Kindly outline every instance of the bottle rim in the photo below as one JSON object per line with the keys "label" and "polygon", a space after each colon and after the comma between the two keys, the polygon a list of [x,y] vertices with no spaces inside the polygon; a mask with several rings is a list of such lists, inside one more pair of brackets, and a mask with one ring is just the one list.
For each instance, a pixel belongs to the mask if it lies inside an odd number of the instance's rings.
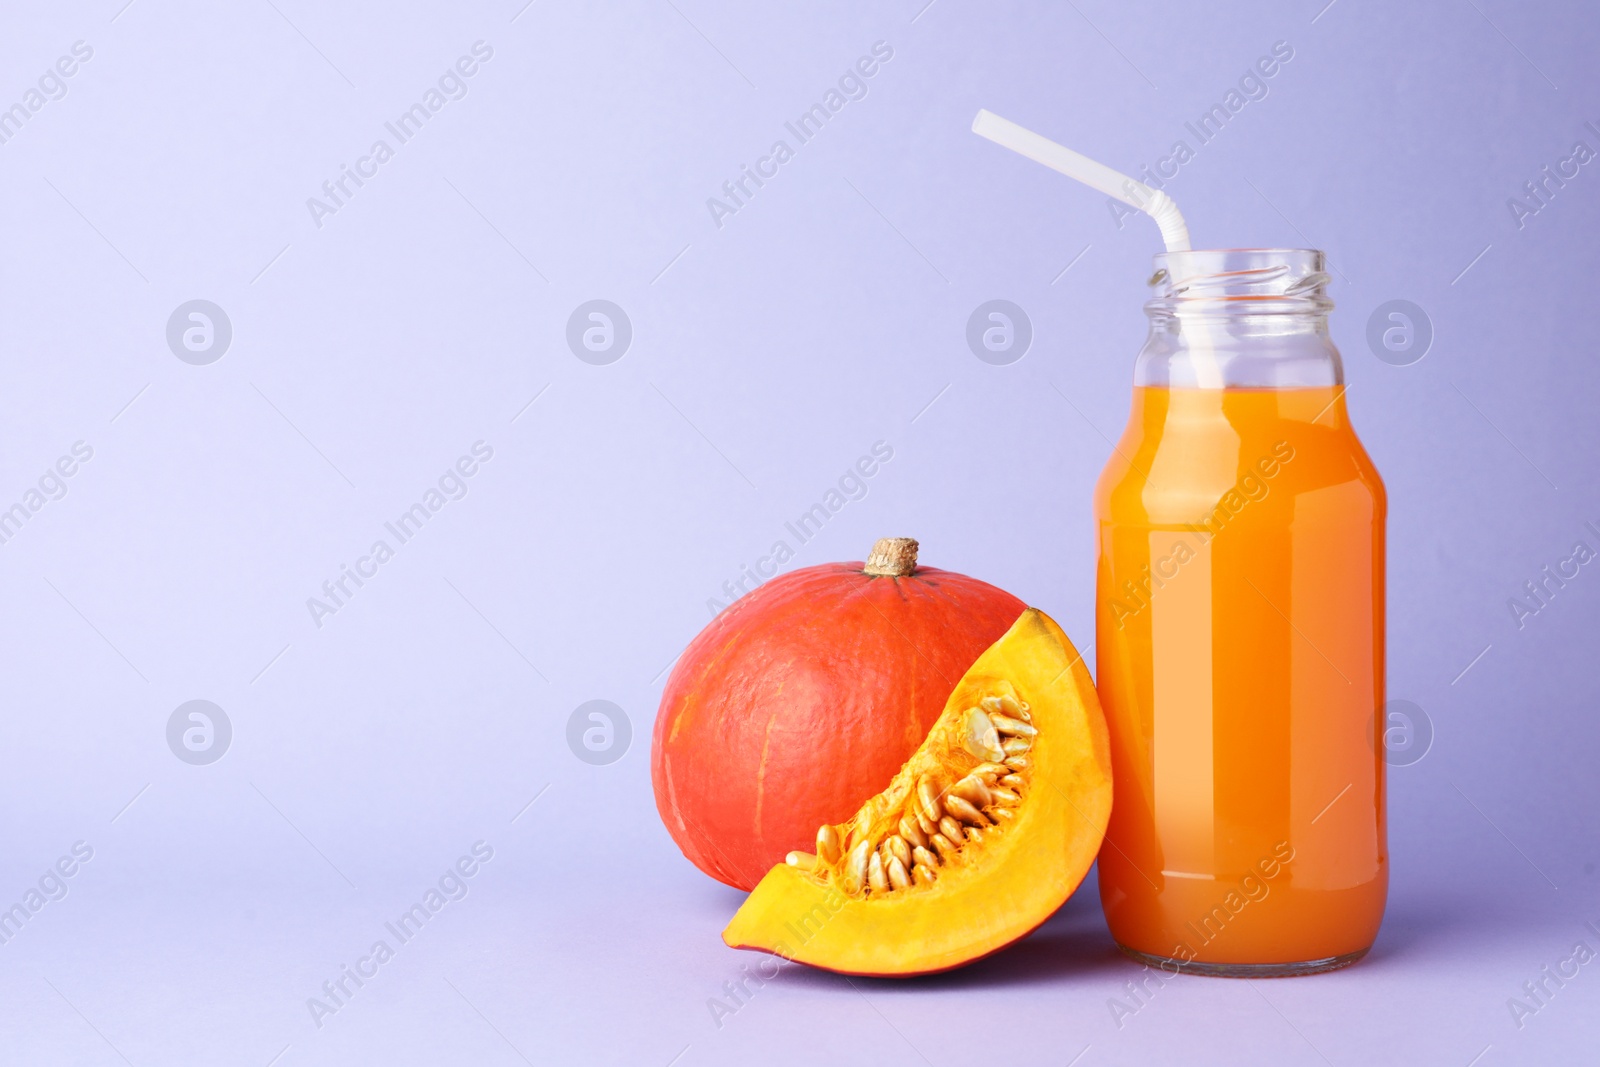
{"label": "bottle rim", "polygon": [[1235,248],[1160,252],[1154,256],[1155,271],[1147,281],[1154,294],[1145,307],[1151,314],[1302,314],[1325,315],[1334,305],[1325,290],[1332,279],[1326,270],[1326,254],[1320,250],[1299,248]]}

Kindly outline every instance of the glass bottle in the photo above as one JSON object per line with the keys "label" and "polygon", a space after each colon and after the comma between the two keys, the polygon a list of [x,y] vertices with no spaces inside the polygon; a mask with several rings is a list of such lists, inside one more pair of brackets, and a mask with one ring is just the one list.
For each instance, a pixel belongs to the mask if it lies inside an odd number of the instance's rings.
{"label": "glass bottle", "polygon": [[1169,970],[1245,977],[1312,973],[1351,964],[1376,937],[1388,889],[1382,729],[1375,721],[1384,701],[1384,486],[1348,421],[1340,357],[1328,333],[1325,261],[1321,251],[1252,249],[1172,252],[1155,256],[1149,335],[1136,364],[1131,418],[1097,484],[1097,682],[1111,734],[1116,799],[1098,865],[1102,904],[1113,935],[1126,954]]}

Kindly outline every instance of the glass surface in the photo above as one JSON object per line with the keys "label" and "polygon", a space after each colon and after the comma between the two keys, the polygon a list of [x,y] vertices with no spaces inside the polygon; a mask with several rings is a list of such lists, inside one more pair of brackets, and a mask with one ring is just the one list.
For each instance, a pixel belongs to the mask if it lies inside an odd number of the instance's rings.
{"label": "glass surface", "polygon": [[[1279,317],[1278,338],[1303,334],[1290,343],[1228,331],[1236,365],[1258,375],[1282,354],[1295,382],[1311,376],[1320,359],[1323,385],[1202,387],[1136,386],[1129,424],[1099,481],[1095,503],[1100,549],[1097,606],[1098,687],[1111,732],[1116,800],[1098,866],[1102,901],[1113,935],[1127,951],[1191,964],[1185,973],[1305,973],[1345,965],[1371,945],[1383,913],[1388,878],[1381,732],[1373,729],[1384,686],[1384,487],[1349,423],[1323,308],[1288,313],[1251,311],[1242,318]],[[1193,380],[1190,319],[1184,317],[1177,345],[1161,336],[1158,360],[1170,381]],[[1230,329],[1241,317],[1231,308],[1216,313]]]}
{"label": "glass surface", "polygon": [[1323,253],[1315,250],[1267,249],[1175,252],[1158,254],[1150,283],[1152,298],[1145,306],[1151,329],[1135,368],[1135,385],[1204,386],[1206,368],[1215,367],[1222,385],[1265,388],[1332,386],[1343,384],[1342,365],[1327,330],[1326,316],[1333,306],[1324,289],[1328,282]]}
{"label": "glass surface", "polygon": [[1124,954],[1138,962],[1174,974],[1178,973],[1214,977],[1251,978],[1281,978],[1323,973],[1348,967],[1366,955],[1366,949],[1336,957],[1283,964],[1217,964],[1186,961],[1144,953],[1119,945]]}

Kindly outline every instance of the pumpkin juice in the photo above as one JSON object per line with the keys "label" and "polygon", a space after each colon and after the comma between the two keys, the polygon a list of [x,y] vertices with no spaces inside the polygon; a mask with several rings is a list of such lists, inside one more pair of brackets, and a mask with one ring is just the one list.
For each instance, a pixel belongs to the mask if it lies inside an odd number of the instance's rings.
{"label": "pumpkin juice", "polygon": [[1277,389],[1136,387],[1130,421],[1096,489],[1099,538],[1097,678],[1111,736],[1115,799],[1099,866],[1102,901],[1115,940],[1136,955],[1205,965],[1297,963],[1354,956],[1371,944],[1382,916],[1387,884],[1382,744],[1374,738],[1373,715],[1383,702],[1383,486],[1349,424],[1341,386]]}

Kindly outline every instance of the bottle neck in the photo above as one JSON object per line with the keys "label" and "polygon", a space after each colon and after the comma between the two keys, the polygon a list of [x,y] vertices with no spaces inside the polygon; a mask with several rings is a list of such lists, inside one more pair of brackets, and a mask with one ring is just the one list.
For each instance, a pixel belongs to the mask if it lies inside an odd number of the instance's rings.
{"label": "bottle neck", "polygon": [[1159,254],[1150,283],[1154,294],[1146,306],[1151,328],[1136,365],[1135,385],[1186,388],[1294,389],[1342,385],[1342,364],[1327,328],[1327,315],[1333,304],[1324,291],[1328,281],[1322,252],[1311,250],[1254,249],[1250,250],[1209,250]]}

